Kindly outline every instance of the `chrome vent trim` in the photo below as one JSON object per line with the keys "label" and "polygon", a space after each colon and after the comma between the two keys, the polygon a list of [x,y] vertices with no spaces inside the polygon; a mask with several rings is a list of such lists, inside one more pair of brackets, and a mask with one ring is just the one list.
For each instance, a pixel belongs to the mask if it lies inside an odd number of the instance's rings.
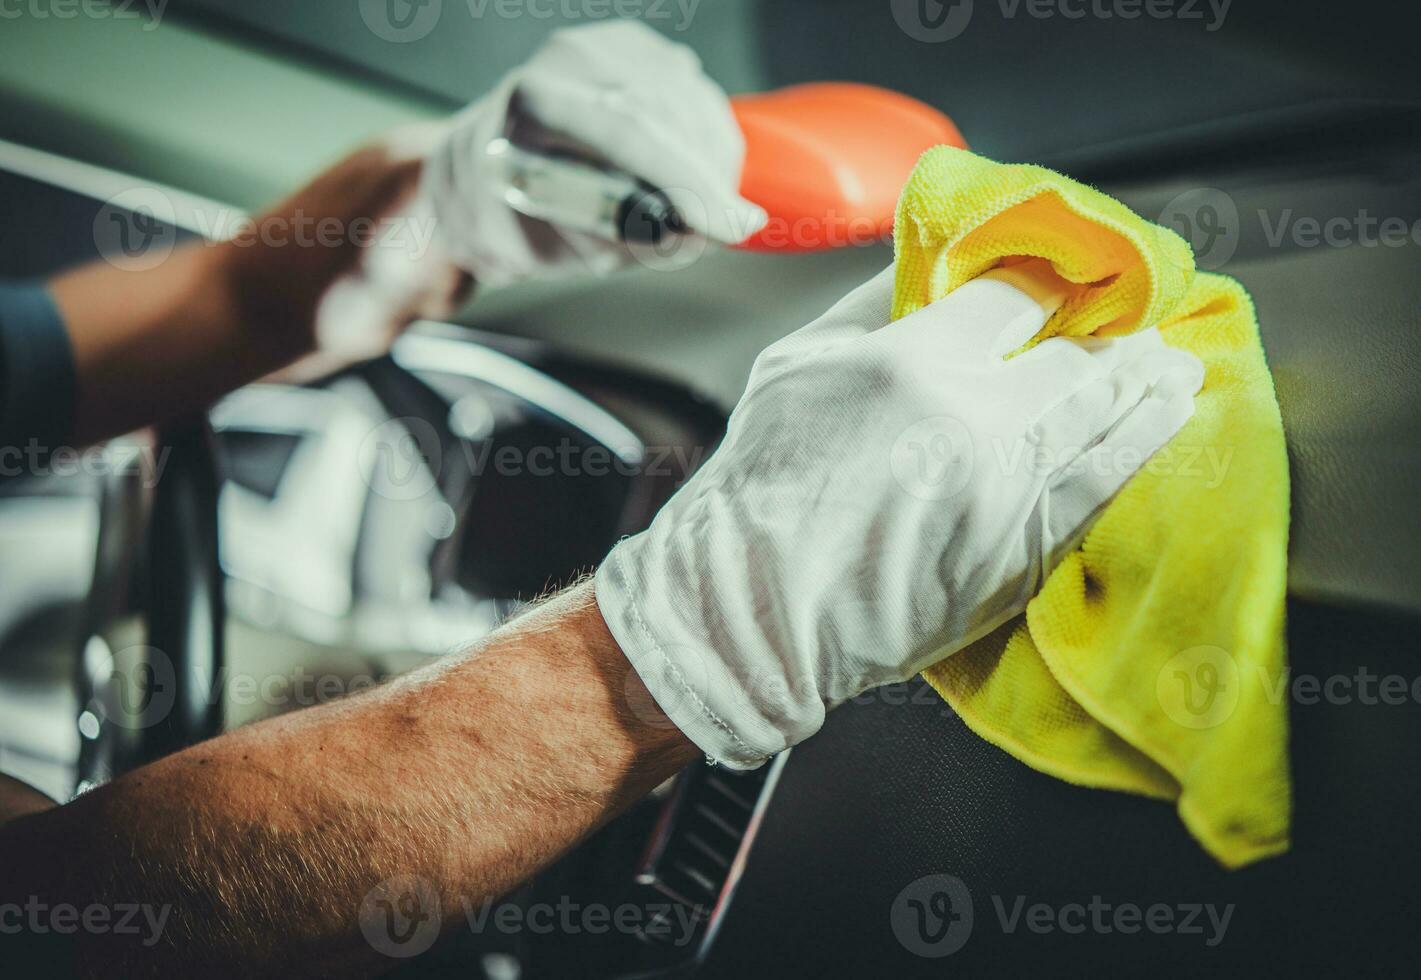
{"label": "chrome vent trim", "polygon": [[699,933],[688,961],[687,950],[672,948],[669,930],[659,930],[654,920],[636,934],[646,957],[629,973],[620,974],[626,980],[664,976],[704,959],[714,941],[745,870],[757,833],[791,752],[785,750],[759,770],[736,772],[716,767],[698,767],[684,773],[664,807],[635,877],[636,886],[663,902],[668,901],[688,909]]}

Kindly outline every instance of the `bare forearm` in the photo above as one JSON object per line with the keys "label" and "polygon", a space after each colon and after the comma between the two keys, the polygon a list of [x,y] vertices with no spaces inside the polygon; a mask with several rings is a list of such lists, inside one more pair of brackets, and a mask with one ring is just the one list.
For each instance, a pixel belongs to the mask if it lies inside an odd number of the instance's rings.
{"label": "bare forearm", "polygon": [[158,267],[137,273],[98,262],[67,272],[51,282],[51,290],[68,329],[75,358],[78,400],[75,416],[75,436],[81,445],[200,408],[221,394],[299,357],[310,344],[299,332],[257,329],[241,315],[223,247],[195,242],[176,251]]}
{"label": "bare forearm", "polygon": [[54,808],[55,803],[47,797],[25,784],[0,774],[0,828],[13,819]]}
{"label": "bare forearm", "polygon": [[[141,902],[173,908],[161,941],[151,948],[90,937],[86,952],[111,967],[117,957],[133,968],[233,973],[378,969],[390,964],[361,937],[360,903],[384,881],[417,878],[431,884],[447,907],[502,894],[698,755],[676,729],[628,706],[628,691],[638,684],[583,586],[524,617],[470,653],[361,697],[232,733],[135,772],[58,810],[19,818],[0,833],[0,868],[19,869],[0,879],[0,904],[37,895],[82,906],[97,902]],[[55,876],[54,855],[62,854],[63,875]]]}
{"label": "bare forearm", "polygon": [[[189,242],[152,268],[136,270],[100,260],[59,275],[50,284],[74,350],[78,389],[75,438],[81,443],[97,440],[196,409],[238,386],[289,365],[314,349],[316,312],[323,295],[337,279],[356,268],[363,246],[359,231],[406,200],[418,184],[420,160],[375,146],[356,152],[260,216],[230,242]],[[291,228],[324,228],[319,236],[292,234]]]}

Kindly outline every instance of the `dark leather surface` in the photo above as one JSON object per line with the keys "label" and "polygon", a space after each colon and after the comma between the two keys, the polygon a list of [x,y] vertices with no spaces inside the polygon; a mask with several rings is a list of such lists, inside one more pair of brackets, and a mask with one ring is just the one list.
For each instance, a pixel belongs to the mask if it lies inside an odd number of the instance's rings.
{"label": "dark leather surface", "polygon": [[[1168,804],[1070,786],[1035,772],[973,735],[931,691],[843,707],[791,757],[723,929],[700,978],[1024,976],[1394,975],[1414,949],[1421,853],[1414,843],[1421,779],[1414,758],[1421,736],[1421,706],[1410,695],[1404,704],[1362,704],[1363,687],[1353,682],[1351,703],[1294,704],[1291,709],[1296,800],[1293,852],[1231,874],[1220,869],[1191,841]],[[1421,674],[1414,623],[1294,603],[1289,613],[1294,675],[1398,675],[1412,685]],[[1210,926],[1202,934],[1032,933],[1023,924],[1009,934],[998,919],[994,896],[1010,911],[1019,895],[1057,907],[1098,897],[1112,905],[1236,905],[1221,941],[1209,948]],[[943,960],[918,957],[898,941],[891,926],[896,896],[918,878],[938,872],[957,876],[971,892],[975,922],[965,946]]]}
{"label": "dark leather surface", "polygon": [[[1285,425],[1291,465],[1293,512],[1290,547],[1290,592],[1297,597],[1389,607],[1421,614],[1421,523],[1415,511],[1415,488],[1421,484],[1421,245],[1421,156],[1413,152],[1348,156],[1335,150],[1296,161],[1219,176],[1200,175],[1147,186],[1111,188],[1140,213],[1153,217],[1198,209],[1194,203],[1233,206],[1223,221],[1235,229],[1236,245],[1220,237],[1207,264],[1241,279],[1254,298]],[[1332,227],[1331,240],[1311,234],[1310,222]],[[1393,232],[1383,237],[1383,220]]]}

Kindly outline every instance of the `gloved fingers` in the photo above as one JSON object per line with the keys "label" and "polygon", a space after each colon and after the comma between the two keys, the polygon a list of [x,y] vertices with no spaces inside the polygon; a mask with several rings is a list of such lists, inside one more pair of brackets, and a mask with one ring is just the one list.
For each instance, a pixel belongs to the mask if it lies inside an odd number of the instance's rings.
{"label": "gloved fingers", "polygon": [[1156,343],[1136,344],[1124,351],[1125,358],[1110,374],[1131,402],[1145,397],[1174,389],[1187,391],[1191,398],[1203,385],[1203,366],[1199,358],[1190,352],[1168,346],[1158,336],[1157,331],[1146,331],[1156,336]]}
{"label": "gloved fingers", "polygon": [[655,186],[661,186],[667,198],[689,227],[704,234],[707,238],[725,245],[735,245],[751,237],[768,223],[768,214],[763,208],[741,197],[733,191],[717,190],[710,186],[698,188],[689,186],[657,185],[655,181],[650,181]]}
{"label": "gloved fingers", "polygon": [[1202,388],[1204,377],[1204,365],[1197,356],[1187,351],[1167,345],[1161,339],[1158,345],[1137,347],[1132,358],[1120,366],[1117,370],[1134,376],[1146,384],[1150,393],[1159,395],[1182,391],[1186,392],[1190,398]]}
{"label": "gloved fingers", "polygon": [[709,114],[717,118],[716,128],[719,138],[706,142],[707,149],[710,153],[715,170],[738,188],[743,172],[747,148],[746,139],[732,108],[726,92],[712,79],[698,71],[693,79],[689,80],[690,87],[698,93],[698,97],[668,100],[678,111],[679,132],[696,133],[706,128]]}
{"label": "gloved fingers", "polygon": [[768,218],[763,210],[738,195],[738,166],[732,175],[714,159],[725,143],[743,157],[743,138],[727,104],[703,106],[698,125],[685,132],[673,125],[675,114],[622,88],[588,87],[581,79],[531,72],[518,83],[519,102],[540,125],[572,139],[601,155],[608,163],[663,190],[690,226],[718,241],[733,245],[761,229]]}
{"label": "gloved fingers", "polygon": [[1091,336],[1071,339],[1073,343],[1092,356],[1097,366],[1106,371],[1113,371],[1120,365],[1134,361],[1151,352],[1161,350],[1166,346],[1157,328],[1151,327],[1131,334],[1108,338]]}
{"label": "gloved fingers", "polygon": [[1199,362],[1192,355],[1167,347],[1155,330],[1116,340],[1074,339],[1065,342],[1086,351],[1096,367],[1104,369],[1100,377],[1084,385],[1039,415],[1034,430],[1043,445],[1053,447],[1064,463],[1069,455],[1082,453],[1097,443],[1138,403],[1150,393],[1162,379],[1180,373],[1191,374]]}
{"label": "gloved fingers", "polygon": [[806,357],[839,343],[855,340],[889,323],[894,282],[895,266],[891,265],[858,286],[817,319],[766,347],[757,358],[748,385],[753,388],[771,373],[800,362]]}
{"label": "gloved fingers", "polygon": [[[445,230],[460,230],[469,226],[475,208],[482,206],[482,202],[474,200],[474,195],[464,192],[463,188],[478,187],[478,170],[483,164],[484,147],[494,134],[494,126],[474,113],[481,108],[476,105],[467,110],[449,130],[444,151],[433,154],[424,166],[422,185]],[[506,93],[497,93],[506,100]]]}
{"label": "gloved fingers", "polygon": [[704,73],[699,57],[689,46],[671,41],[643,23],[628,19],[555,31],[522,73],[526,77],[540,75],[579,79],[587,88],[618,92],[636,100],[642,109],[664,120],[670,130],[693,137],[710,127],[717,137],[703,142],[715,171],[729,181],[738,182],[745,151],[743,135],[734,120],[724,91]]}
{"label": "gloved fingers", "polygon": [[1203,370],[1199,360],[1186,352],[1170,350],[1162,371],[1156,364],[1157,374],[1144,397],[1130,405],[1099,442],[1061,468],[1054,478],[1049,493],[1049,512],[1044,526],[1048,537],[1043,555],[1082,536],[1088,522],[1160,448],[1170,441],[1194,414],[1194,396],[1202,384]]}
{"label": "gloved fingers", "polygon": [[1042,405],[1048,405],[1061,400],[1072,392],[1109,376],[1127,365],[1134,365],[1134,370],[1148,377],[1149,358],[1168,350],[1157,330],[1152,328],[1130,335],[1114,338],[1082,337],[1052,337],[1009,360],[1008,367],[1014,388],[1028,393]]}
{"label": "gloved fingers", "polygon": [[998,361],[1034,337],[1065,300],[1069,287],[1044,260],[1034,260],[1011,267],[992,270],[952,291],[948,295],[893,324],[891,329],[882,333],[899,343],[916,344],[969,360]]}
{"label": "gloved fingers", "polygon": [[1048,338],[1006,361],[1006,370],[1015,388],[1035,393],[1048,404],[1079,388],[1106,377],[1116,357],[1110,341],[1086,338],[1056,336]]}
{"label": "gloved fingers", "polygon": [[1053,475],[1099,442],[1114,424],[1140,400],[1144,390],[1127,391],[1128,378],[1106,376],[1086,383],[1057,400],[1028,423],[1021,436],[1033,450],[1033,465],[1048,484]]}

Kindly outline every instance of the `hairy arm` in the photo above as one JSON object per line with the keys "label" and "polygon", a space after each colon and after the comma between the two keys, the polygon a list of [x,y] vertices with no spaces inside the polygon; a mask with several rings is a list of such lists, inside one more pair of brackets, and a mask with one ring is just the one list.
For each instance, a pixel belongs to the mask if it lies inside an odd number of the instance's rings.
{"label": "hairy arm", "polygon": [[86,974],[239,975],[377,972],[392,965],[361,933],[361,904],[384,882],[417,878],[431,884],[445,910],[504,894],[700,754],[658,711],[608,631],[586,583],[511,622],[471,651],[344,701],[240,729],[143,768],[64,806],[19,817],[0,827],[0,908],[37,899],[51,906],[132,903],[171,907],[160,941],[146,948],[140,936],[53,936]]}

